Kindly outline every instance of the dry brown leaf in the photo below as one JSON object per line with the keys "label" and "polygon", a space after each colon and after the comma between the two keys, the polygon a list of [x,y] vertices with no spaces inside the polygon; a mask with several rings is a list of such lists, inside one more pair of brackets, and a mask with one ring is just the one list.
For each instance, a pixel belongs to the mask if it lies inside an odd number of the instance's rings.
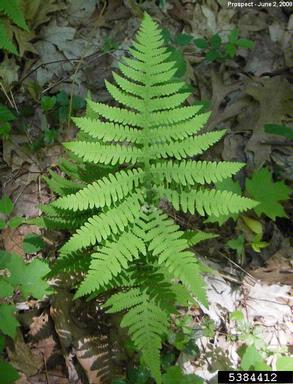
{"label": "dry brown leaf", "polygon": [[21,256],[24,256],[25,254],[23,250],[23,238],[24,238],[26,234],[33,233],[40,234],[40,230],[37,226],[27,225],[21,225],[21,226],[15,229],[7,228],[3,229],[1,236],[5,250],[12,253],[12,252],[16,253]]}
{"label": "dry brown leaf", "polygon": [[36,29],[42,24],[47,23],[50,19],[53,12],[59,11],[67,7],[63,1],[51,0],[41,1],[43,0],[23,0],[23,9],[25,16],[26,20],[28,20],[29,25],[32,30]]}
{"label": "dry brown leaf", "polygon": [[18,370],[22,372],[29,377],[35,375],[40,370],[43,365],[43,359],[39,356],[34,355],[31,350],[29,346],[24,342],[23,337],[19,329],[17,335],[14,341],[14,345],[7,345],[7,351],[10,361],[14,367]]}
{"label": "dry brown leaf", "polygon": [[255,78],[253,81],[249,81],[246,86],[244,91],[259,103],[259,111],[257,116],[255,116],[254,124],[248,128],[255,132],[263,132],[265,124],[281,124],[288,114],[292,114],[292,87],[286,79],[281,77],[273,77],[271,78],[265,78],[259,79]]}
{"label": "dry brown leaf", "polygon": [[284,247],[275,253],[267,262],[265,267],[260,267],[249,270],[250,274],[257,279],[269,284],[282,284],[286,285],[293,286],[293,269],[290,259],[292,260],[293,252],[291,247]]}

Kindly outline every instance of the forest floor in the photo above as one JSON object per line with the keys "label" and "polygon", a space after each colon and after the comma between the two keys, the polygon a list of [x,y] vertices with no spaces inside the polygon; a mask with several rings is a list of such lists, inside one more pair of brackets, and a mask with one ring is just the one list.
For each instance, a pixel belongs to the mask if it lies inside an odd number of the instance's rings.
{"label": "forest floor", "polygon": [[[177,320],[180,332],[176,331],[170,341],[176,352],[176,362],[188,373],[194,373],[211,383],[216,381],[216,371],[222,369],[245,368],[245,354],[239,357],[239,346],[246,345],[248,355],[260,350],[266,362],[275,369],[278,356],[282,353],[293,354],[293,271],[292,266],[293,246],[292,199],[283,197],[282,190],[285,184],[291,189],[293,182],[293,147],[288,130],[293,129],[292,89],[293,75],[293,9],[273,7],[229,8],[226,1],[218,0],[187,1],[183,0],[159,1],[110,0],[106,1],[86,0],[58,1],[48,0],[44,3],[35,1],[41,10],[28,23],[33,32],[17,40],[21,56],[3,55],[0,65],[1,103],[12,110],[15,118],[11,121],[11,131],[3,138],[0,162],[2,193],[8,195],[14,203],[13,215],[30,218],[40,215],[39,205],[54,199],[43,179],[50,169],[55,169],[63,152],[62,142],[74,137],[77,132],[69,116],[83,114],[86,95],[90,92],[94,100],[109,101],[110,97],[104,86],[104,79],[110,80],[119,60],[131,43],[131,39],[138,28],[143,11],[147,11],[164,29],[164,35],[178,65],[178,75],[188,83],[192,93],[189,102],[203,101],[212,112],[206,130],[225,128],[227,133],[224,139],[208,153],[211,159],[246,162],[245,171],[241,171],[232,189],[244,191],[249,197],[257,188],[259,195],[265,195],[262,211],[249,213],[239,217],[214,219],[204,222],[186,214],[176,217],[182,227],[204,229],[219,235],[193,249],[217,273],[207,277],[209,309],[192,307],[186,311],[181,310]],[[21,375],[18,384],[31,383],[100,383],[100,377],[95,378],[91,369],[94,360],[98,360],[101,352],[95,347],[91,333],[97,324],[91,305],[75,304],[68,288],[52,299],[17,301],[18,319],[21,325],[14,344],[7,347],[8,358]],[[63,237],[60,233],[51,233],[23,223],[17,228],[4,228],[1,233],[2,248],[9,252],[16,252],[26,260],[38,257],[53,261]],[[24,251],[23,240],[30,233],[40,235],[45,243],[42,250]],[[227,47],[229,36],[235,30],[244,42]],[[286,134],[277,135],[280,130]]]}

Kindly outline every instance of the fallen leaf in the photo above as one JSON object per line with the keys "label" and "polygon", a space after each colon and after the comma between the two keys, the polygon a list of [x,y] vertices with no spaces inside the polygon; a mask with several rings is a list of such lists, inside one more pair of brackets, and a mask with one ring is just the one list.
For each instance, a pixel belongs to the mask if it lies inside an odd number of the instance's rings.
{"label": "fallen leaf", "polygon": [[257,79],[248,82],[245,88],[244,92],[254,98],[259,104],[259,111],[255,119],[253,126],[248,127],[254,132],[263,132],[265,124],[281,124],[286,116],[292,113],[292,87],[288,81],[285,78],[276,76],[271,78]]}
{"label": "fallen leaf", "polygon": [[50,0],[43,1],[41,0],[22,0],[23,6],[23,10],[25,15],[25,19],[28,21],[29,25],[32,30],[36,30],[41,24],[47,23],[50,19],[52,13],[59,11],[66,8],[66,5],[62,1]]}

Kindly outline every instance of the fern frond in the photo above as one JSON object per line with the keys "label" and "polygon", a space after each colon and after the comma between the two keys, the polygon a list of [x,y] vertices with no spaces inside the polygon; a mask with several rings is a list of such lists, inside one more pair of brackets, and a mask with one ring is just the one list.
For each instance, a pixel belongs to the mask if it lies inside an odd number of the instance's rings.
{"label": "fern frond", "polygon": [[51,178],[46,177],[46,176],[42,178],[46,181],[46,182],[49,188],[55,193],[61,196],[67,195],[71,193],[74,193],[78,191],[82,188],[82,185],[80,184],[64,178],[56,173],[51,171],[49,171]]}
{"label": "fern frond", "polygon": [[225,130],[220,131],[212,132],[202,135],[198,135],[194,137],[189,137],[181,141],[169,143],[159,144],[155,144],[150,148],[151,158],[167,158],[174,157],[178,160],[184,159],[190,157],[201,154],[211,146],[220,140],[224,134]]}
{"label": "fern frond", "polygon": [[3,23],[1,21],[0,23],[0,49],[3,49],[15,55],[18,55],[17,49],[9,37],[5,27]]}
{"label": "fern frond", "polygon": [[142,97],[144,96],[144,92],[145,90],[144,86],[137,84],[126,79],[114,72],[112,72],[113,76],[114,79],[118,86],[124,91],[137,96]]}
{"label": "fern frond", "polygon": [[170,161],[166,162],[156,163],[151,166],[152,173],[159,176],[160,180],[164,179],[168,182],[175,181],[175,182],[184,186],[198,184],[215,183],[236,174],[245,164],[233,162],[222,162],[192,161],[182,161],[178,163]]}
{"label": "fern frond", "polygon": [[145,255],[146,251],[145,244],[141,239],[130,232],[125,232],[116,240],[118,241],[109,242],[107,246],[101,248],[99,252],[92,254],[92,259],[88,273],[85,279],[80,286],[75,297],[79,297],[90,293],[94,290],[106,285],[124,269],[127,269],[130,262],[139,257],[140,253]]}
{"label": "fern frond", "polygon": [[18,1],[16,0],[1,0],[0,3],[0,11],[4,13],[6,15],[18,26],[23,29],[27,31],[29,31],[28,27],[24,18],[24,16]]}
{"label": "fern frond", "polygon": [[201,270],[195,258],[193,253],[186,251],[188,244],[187,240],[183,238],[183,232],[178,230],[178,226],[174,224],[173,220],[169,219],[168,216],[159,210],[155,210],[152,215],[153,218],[152,223],[154,227],[150,229],[146,235],[146,240],[151,240],[148,249],[153,255],[158,257],[158,263],[160,264],[164,263],[172,275],[176,278],[180,279],[185,286],[192,291],[192,292],[203,304],[207,305],[207,300],[205,295],[203,278],[200,276]]}
{"label": "fern frond", "polygon": [[[83,212],[77,216],[70,215],[70,212],[65,211],[61,211],[61,210],[54,207],[54,203],[49,205],[40,206],[44,216],[35,218],[31,220],[31,224],[37,225],[43,228],[46,228],[52,230],[74,230],[78,228],[86,222],[88,218],[92,215],[92,211],[87,211]],[[33,224],[32,220],[35,222]]]}
{"label": "fern frond", "polygon": [[149,49],[148,50],[147,46],[136,41],[133,41],[132,46],[138,51],[145,54],[149,57],[154,57],[159,56],[167,51],[167,48],[165,47],[158,48],[157,50]]}
{"label": "fern frond", "polygon": [[106,88],[113,98],[121,104],[140,112],[144,111],[144,104],[142,99],[134,96],[132,96],[122,91],[117,87],[109,82],[105,81]]}
{"label": "fern frond", "polygon": [[184,192],[179,193],[173,190],[164,190],[164,195],[172,204],[176,210],[181,210],[184,212],[189,212],[193,214],[197,211],[201,215],[212,215],[217,217],[224,214],[235,213],[239,213],[253,208],[259,204],[255,201],[248,198],[242,197],[229,191],[222,191],[213,189],[211,190],[203,190]]}
{"label": "fern frond", "polygon": [[132,163],[134,164],[140,161],[142,157],[142,152],[139,148],[126,145],[114,144],[110,144],[106,145],[95,142],[74,141],[64,143],[64,147],[68,149],[85,162],[94,163],[110,164],[114,165],[118,163]]}
{"label": "fern frond", "polygon": [[150,80],[149,78],[150,85],[154,86],[159,84],[168,82],[168,81],[172,80],[178,69],[177,70],[177,67],[174,68],[162,73],[159,73],[151,75]]}
{"label": "fern frond", "polygon": [[52,205],[63,210],[81,211],[94,208],[102,208],[105,206],[109,207],[125,197],[136,187],[138,187],[144,176],[144,172],[142,169],[129,170],[121,171],[103,178],[96,182],[95,182],[84,188],[75,194],[68,195],[57,200]]}
{"label": "fern frond", "polygon": [[143,120],[140,114],[136,113],[123,109],[109,106],[105,104],[100,103],[96,103],[89,100],[88,103],[90,108],[96,113],[100,116],[107,119],[111,121],[117,122],[125,125],[129,125],[141,127],[144,125]]}
{"label": "fern frond", "polygon": [[[100,294],[115,292],[106,303],[109,312],[125,311],[121,325],[127,327],[130,335],[150,370],[157,384],[161,383],[159,353],[163,336],[167,332],[169,316],[175,311],[175,305],[178,301],[186,304],[193,300],[207,305],[202,274],[209,272],[189,249],[195,243],[215,236],[198,231],[185,234],[176,222],[162,208],[161,199],[165,198],[179,211],[217,216],[224,214],[241,212],[253,208],[258,203],[230,192],[213,189],[205,186],[231,177],[243,167],[242,163],[202,161],[195,161],[193,157],[201,154],[221,139],[226,130],[197,134],[209,119],[209,113],[201,113],[202,105],[188,105],[186,100],[190,93],[183,89],[184,83],[173,79],[177,68],[170,59],[171,51],[163,45],[163,37],[158,25],[146,14],[130,52],[132,56],[124,59],[118,66],[119,74],[113,72],[113,83],[106,82],[106,87],[119,107],[87,100],[86,117],[73,119],[81,131],[77,141],[66,143],[65,147],[71,151],[71,159],[75,166],[65,165],[62,170],[73,180],[63,182],[53,175],[48,181],[55,191],[62,196],[45,210],[44,224],[65,226],[69,229],[76,226],[76,220],[80,218],[82,222],[61,249],[58,269],[65,271],[64,262],[72,263],[72,270],[82,269],[86,274],[74,297],[88,295],[92,298]],[[77,264],[78,255],[83,256],[83,267]],[[76,188],[72,194],[70,188]]]}
{"label": "fern frond", "polygon": [[51,278],[61,274],[70,274],[70,278],[75,273],[85,273],[88,271],[90,264],[90,259],[89,255],[85,255],[83,251],[83,253],[75,253],[61,257],[56,260],[51,268],[50,273],[46,277]]}
{"label": "fern frond", "polygon": [[32,219],[34,220],[30,223],[36,225],[42,228],[45,228],[49,230],[74,230],[78,229],[82,225],[83,225],[86,220],[85,218],[85,220],[78,218],[65,218],[54,216],[53,217],[47,216],[41,216],[43,217],[39,217]]}
{"label": "fern frond", "polygon": [[190,93],[179,93],[174,95],[158,98],[156,98],[152,99],[151,107],[151,111],[167,110],[172,109],[182,104],[190,95]]}
{"label": "fern frond", "polygon": [[132,288],[127,291],[122,293],[115,294],[110,297],[104,305],[105,308],[110,308],[106,310],[109,313],[114,313],[126,310],[127,309],[142,303],[143,299],[142,297],[142,293],[140,288]]}
{"label": "fern frond", "polygon": [[139,195],[134,194],[127,198],[118,206],[98,215],[92,216],[63,246],[60,250],[60,254],[66,254],[74,252],[92,245],[92,246],[106,239],[123,231],[129,224],[133,223],[140,213]]}
{"label": "fern frond", "polygon": [[84,117],[71,118],[77,126],[79,128],[84,132],[90,136],[95,139],[102,140],[105,142],[109,142],[113,141],[120,142],[127,141],[133,143],[141,143],[142,140],[140,132],[136,129],[121,125],[112,123],[108,123],[102,122],[96,119],[92,119]]}
{"label": "fern frond", "polygon": [[[149,70],[148,74],[152,76],[153,75],[158,75],[156,74],[167,72],[174,68],[175,62],[166,62],[160,63],[153,65],[152,66]],[[124,58],[124,61],[127,66],[137,71],[141,72],[145,72],[147,67],[146,68],[146,64],[138,60],[134,60],[130,58]]]}
{"label": "fern frond", "polygon": [[183,82],[178,82],[180,81],[176,82],[161,85],[153,86],[151,88],[149,92],[150,96],[151,97],[155,97],[166,96],[174,94],[178,92],[181,88],[185,86],[185,83]]}
{"label": "fern frond", "polygon": [[175,123],[182,122],[191,118],[198,113],[201,108],[201,106],[193,105],[195,106],[189,106],[177,108],[174,109],[169,111],[155,112],[151,114],[150,115],[150,122],[155,126],[166,124],[171,124]]}
{"label": "fern frond", "polygon": [[153,300],[144,292],[139,292],[138,289],[133,289],[129,292],[123,292],[113,296],[107,301],[106,306],[111,308],[107,311],[110,313],[114,313],[124,307],[128,309],[127,313],[123,318],[121,324],[122,327],[127,327],[130,335],[137,349],[141,351],[144,360],[150,369],[153,377],[154,377],[157,383],[161,383],[160,364],[159,365],[160,357],[161,339],[168,331],[169,322],[165,311]]}
{"label": "fern frond", "polygon": [[142,84],[145,85],[145,79],[144,72],[140,72],[135,70],[120,62],[118,66],[118,67],[122,74],[128,78],[129,79]]}
{"label": "fern frond", "polygon": [[196,115],[191,119],[187,120],[187,121],[174,124],[167,126],[163,126],[152,128],[152,134],[151,143],[153,144],[157,143],[170,142],[181,140],[189,136],[191,136],[198,132],[204,125],[208,120],[210,113],[204,113],[202,114]]}
{"label": "fern frond", "polygon": [[[152,66],[153,65],[159,64],[167,60],[171,55],[171,51],[167,51],[165,48],[164,50],[160,49],[160,53],[156,52],[159,53],[155,56],[146,55],[146,54],[139,51],[135,49],[131,48],[129,48],[129,52],[131,53],[133,57],[147,64]],[[184,82],[183,85],[185,85]]]}

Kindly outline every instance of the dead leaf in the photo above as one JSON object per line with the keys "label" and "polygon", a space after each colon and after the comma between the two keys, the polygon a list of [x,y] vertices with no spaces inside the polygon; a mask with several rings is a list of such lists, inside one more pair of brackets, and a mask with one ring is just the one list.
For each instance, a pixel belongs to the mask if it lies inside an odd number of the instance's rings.
{"label": "dead leaf", "polygon": [[14,367],[22,372],[27,376],[31,376],[36,374],[40,370],[43,365],[43,359],[40,357],[33,354],[29,346],[30,345],[25,344],[20,330],[18,330],[17,335],[14,341],[14,345],[8,345],[7,348],[9,359]]}
{"label": "dead leaf", "polygon": [[244,91],[259,103],[259,111],[255,119],[254,125],[248,128],[255,132],[263,132],[265,124],[281,124],[288,114],[292,114],[292,87],[286,79],[280,76],[276,77],[259,79],[255,78],[253,81],[249,81],[246,86]]}
{"label": "dead leaf", "polygon": [[43,0],[23,0],[23,10],[25,15],[25,19],[28,21],[29,25],[32,30],[36,30],[41,24],[47,23],[50,19],[52,13],[59,11],[66,8],[65,2],[64,4],[63,1],[51,0],[41,1]]}
{"label": "dead leaf", "polygon": [[292,248],[288,246],[282,248],[278,251],[269,259],[264,267],[260,267],[249,270],[249,273],[257,279],[262,281],[268,284],[282,284],[290,286],[293,286],[293,269],[291,261],[293,255]]}
{"label": "dead leaf", "polygon": [[9,59],[6,55],[3,60],[0,64],[0,76],[1,80],[3,83],[6,90],[10,89],[12,85],[18,81],[19,73],[20,66],[16,64],[16,61],[14,56],[10,57]]}
{"label": "dead leaf", "polygon": [[13,34],[16,40],[19,53],[20,57],[23,57],[25,52],[29,52],[37,54],[37,52],[32,42],[31,41],[37,36],[33,33],[34,32],[21,30],[21,29],[14,26],[12,26],[12,28]]}
{"label": "dead leaf", "polygon": [[40,230],[39,227],[30,225],[22,225],[16,229],[6,228],[2,230],[1,236],[3,243],[4,247],[7,252],[16,253],[21,256],[25,256],[25,254],[23,250],[23,239],[27,234],[31,233],[40,234]]}
{"label": "dead leaf", "polygon": [[284,61],[284,57],[282,52],[279,46],[276,42],[272,42],[269,36],[266,35],[262,38],[256,40],[254,48],[248,52],[247,61],[244,70],[247,72],[252,73],[256,76],[260,76],[265,73],[270,73],[277,69],[281,68],[285,65]]}

